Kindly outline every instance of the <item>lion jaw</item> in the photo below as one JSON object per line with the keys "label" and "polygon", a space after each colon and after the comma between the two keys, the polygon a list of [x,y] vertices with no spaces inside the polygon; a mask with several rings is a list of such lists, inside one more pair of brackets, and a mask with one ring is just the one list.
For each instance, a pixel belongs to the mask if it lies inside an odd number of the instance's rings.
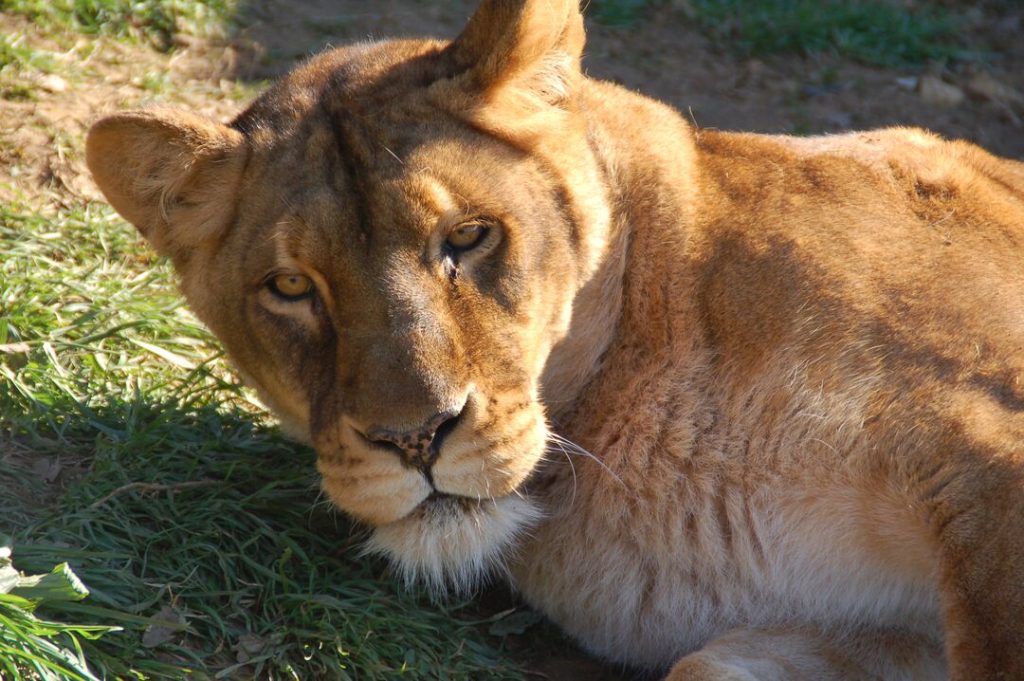
{"label": "lion jaw", "polygon": [[397,521],[375,528],[365,547],[366,554],[381,555],[389,559],[407,585],[423,584],[435,595],[471,592],[493,574],[508,575],[506,562],[514,550],[519,537],[541,519],[542,513],[537,503],[523,496],[511,495],[495,499],[477,500],[440,495],[426,500],[412,513]]}

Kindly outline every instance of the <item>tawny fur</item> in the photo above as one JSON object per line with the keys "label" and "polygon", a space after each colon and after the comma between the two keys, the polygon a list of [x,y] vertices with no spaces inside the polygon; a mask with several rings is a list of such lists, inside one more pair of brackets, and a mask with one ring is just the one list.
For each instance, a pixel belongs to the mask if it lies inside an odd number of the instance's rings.
{"label": "tawny fur", "polygon": [[[581,75],[582,21],[574,0],[486,0],[458,40],[366,43],[325,53],[288,75],[227,126],[166,110],[118,114],[98,122],[89,136],[88,163],[107,198],[179,268],[184,293],[285,426],[317,447],[324,489],[338,506],[377,529],[369,548],[390,555],[407,575],[458,589],[495,570],[596,655],[665,672],[672,681],[751,679],[1022,679],[1024,666],[1024,165],[912,128],[803,139],[696,130],[663,104]],[[448,412],[461,414],[426,473],[366,434],[415,432]],[[289,302],[267,287],[280,272],[309,278],[316,295]],[[469,223],[489,226],[481,245],[455,256],[444,244],[450,232]]]}

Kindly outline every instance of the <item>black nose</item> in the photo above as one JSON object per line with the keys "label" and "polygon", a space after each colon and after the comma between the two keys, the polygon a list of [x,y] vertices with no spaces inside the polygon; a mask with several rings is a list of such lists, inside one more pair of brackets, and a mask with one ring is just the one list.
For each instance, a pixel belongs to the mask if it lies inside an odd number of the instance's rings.
{"label": "black nose", "polygon": [[381,427],[371,428],[366,434],[366,439],[374,444],[391,450],[398,454],[406,465],[416,468],[429,475],[429,470],[438,457],[445,438],[457,427],[462,411],[453,409],[438,413],[429,419],[423,427],[409,431],[401,432]]}

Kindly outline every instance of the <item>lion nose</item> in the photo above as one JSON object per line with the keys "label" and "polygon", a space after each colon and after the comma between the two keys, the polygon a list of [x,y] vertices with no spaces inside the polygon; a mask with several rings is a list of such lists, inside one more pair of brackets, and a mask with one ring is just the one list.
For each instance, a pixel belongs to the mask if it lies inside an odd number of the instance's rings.
{"label": "lion nose", "polygon": [[438,457],[443,441],[457,426],[463,410],[451,409],[435,414],[420,428],[402,432],[380,427],[370,428],[366,434],[366,439],[372,443],[395,451],[406,465],[419,469],[429,477],[430,468]]}

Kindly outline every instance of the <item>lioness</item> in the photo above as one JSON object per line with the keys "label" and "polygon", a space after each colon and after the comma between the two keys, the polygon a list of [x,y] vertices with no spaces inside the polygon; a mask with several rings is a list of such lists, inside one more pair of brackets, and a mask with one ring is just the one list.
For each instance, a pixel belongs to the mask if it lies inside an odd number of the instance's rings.
{"label": "lioness", "polygon": [[911,128],[805,139],[700,131],[664,105],[580,73],[583,27],[577,0],[485,0],[457,40],[367,42],[321,54],[277,83],[227,126],[181,111],[139,111],[104,117],[89,132],[88,163],[106,197],[177,267],[186,297],[287,428],[316,447],[323,488],[338,507],[375,528],[370,543],[409,575],[441,587],[465,588],[490,571],[504,573],[528,600],[600,657],[668,672],[668,679],[1024,679],[1024,165]]}

